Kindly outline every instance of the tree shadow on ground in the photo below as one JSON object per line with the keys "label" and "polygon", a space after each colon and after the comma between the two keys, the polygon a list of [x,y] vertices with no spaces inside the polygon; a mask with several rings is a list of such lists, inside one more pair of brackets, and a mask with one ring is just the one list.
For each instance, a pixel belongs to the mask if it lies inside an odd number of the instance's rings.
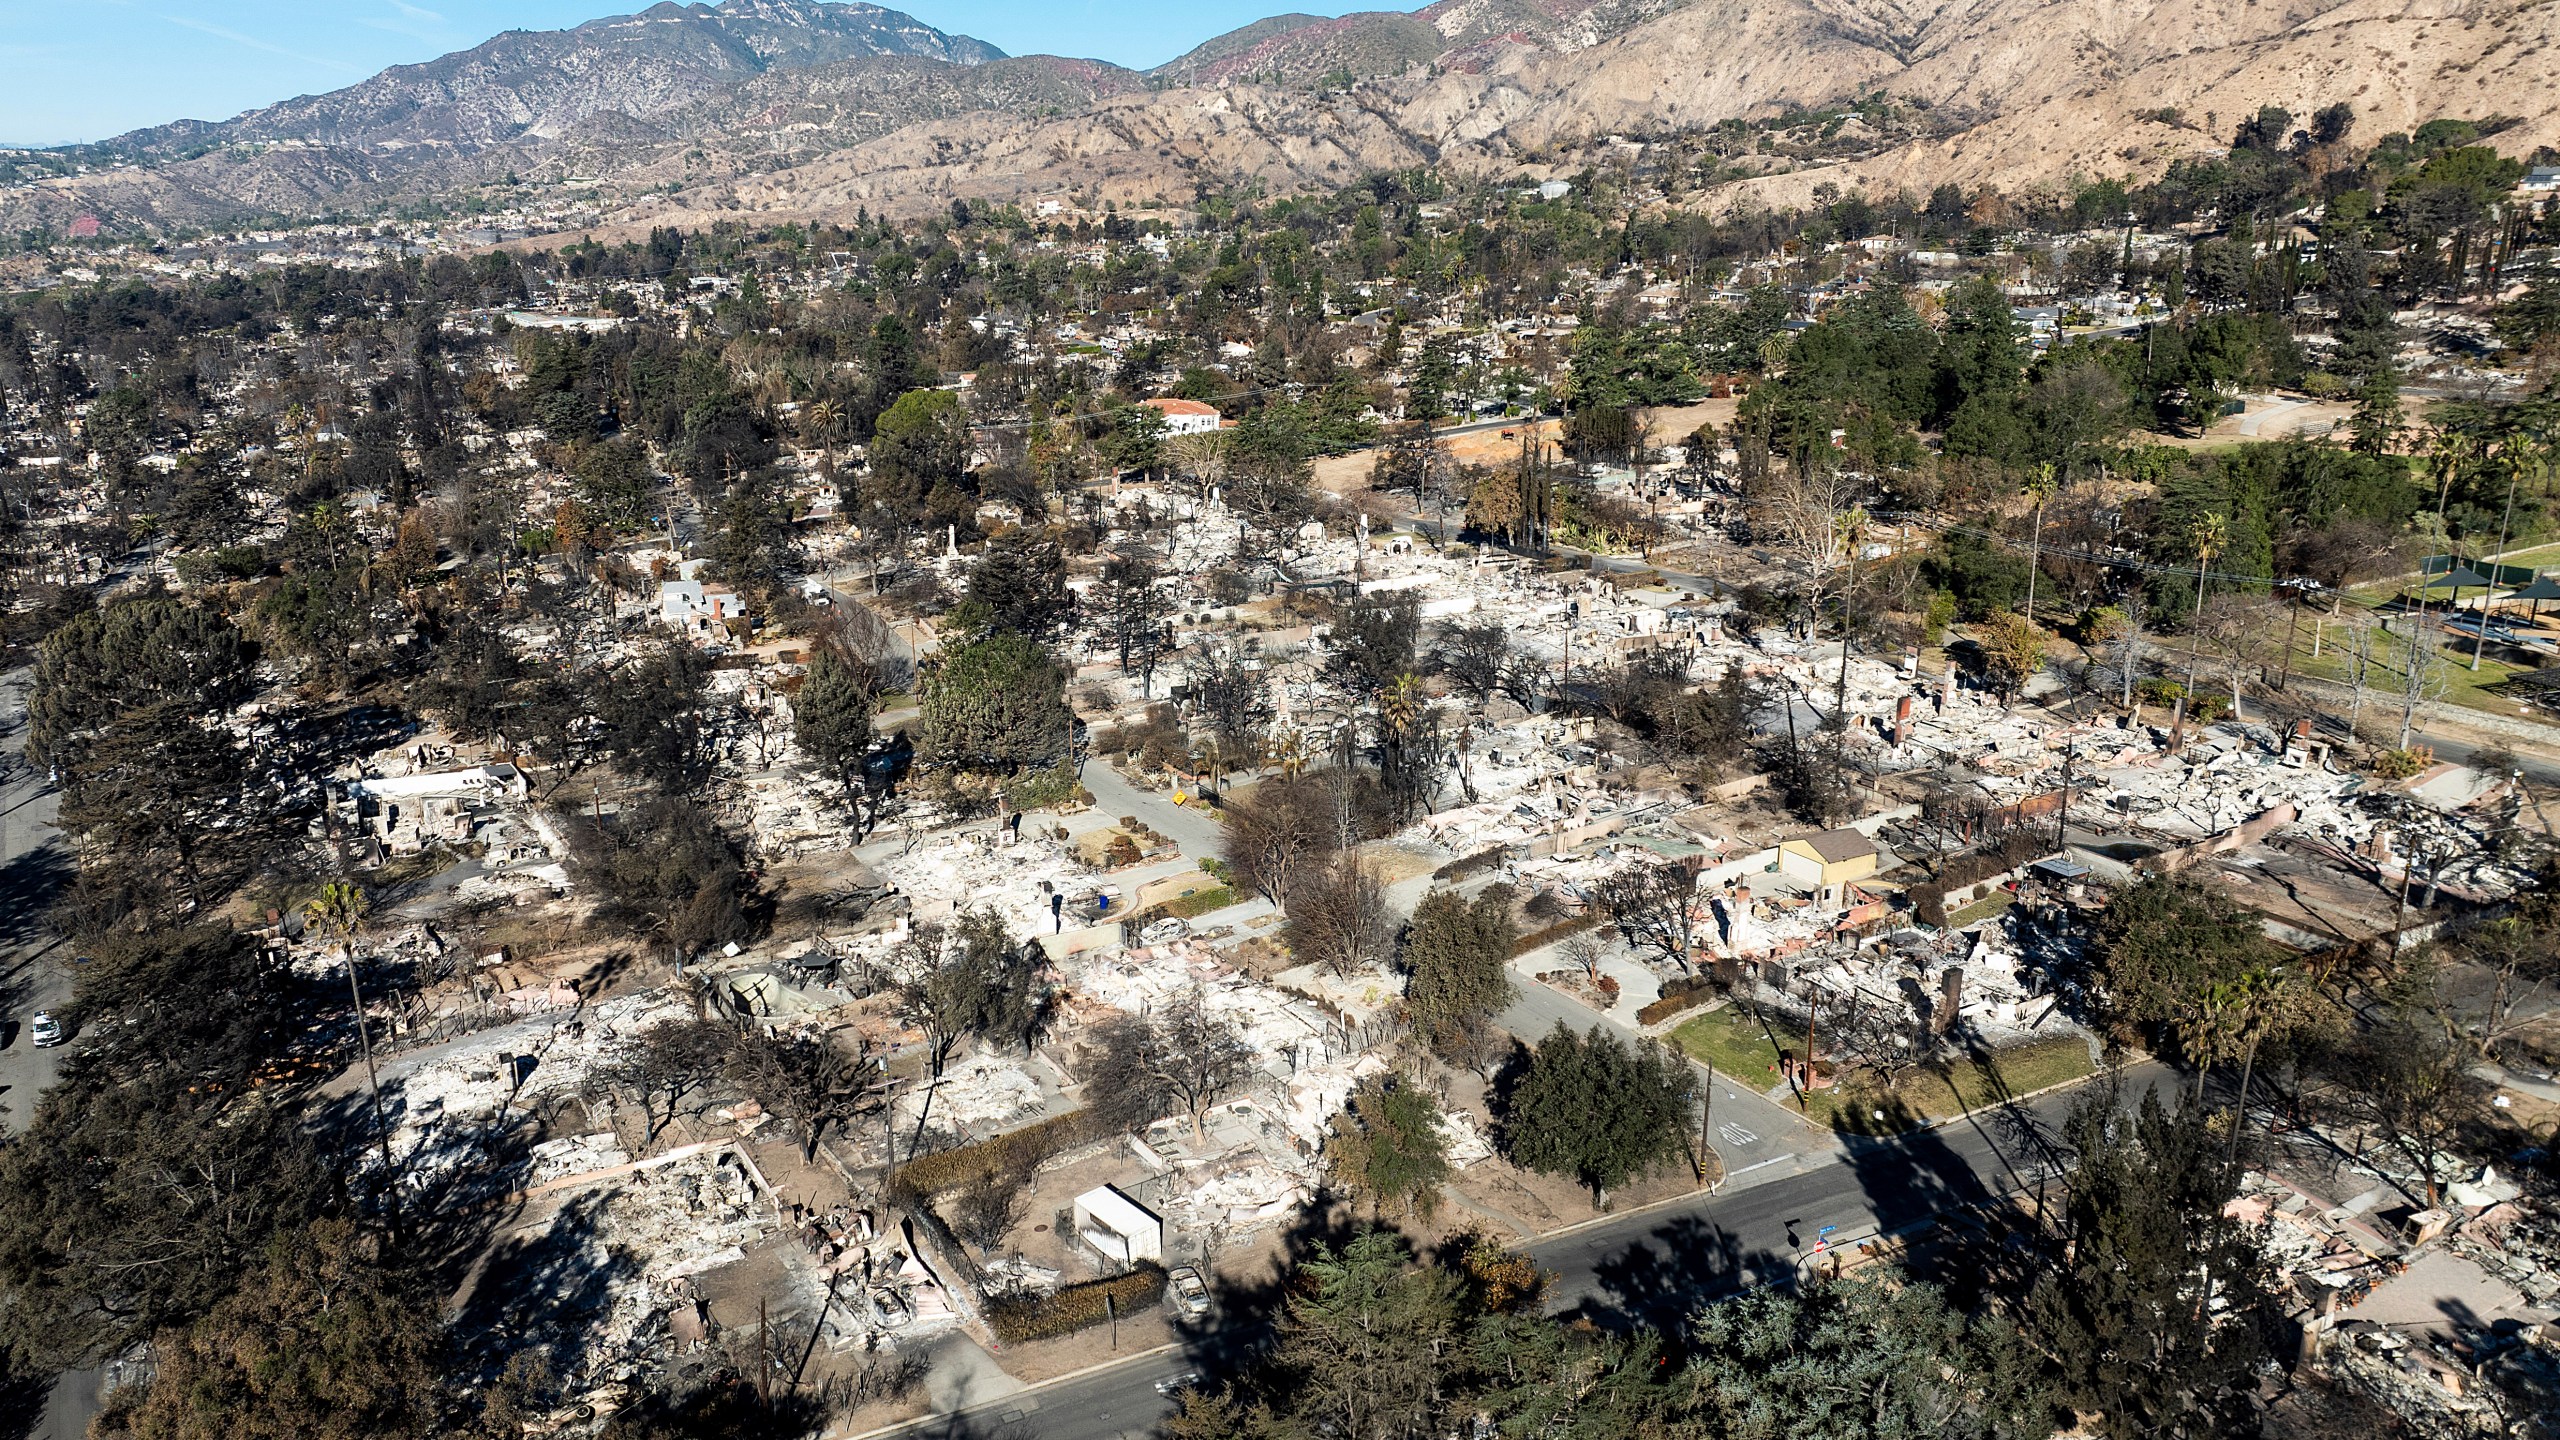
{"label": "tree shadow on ground", "polygon": [[0,1440],[27,1440],[43,1416],[48,1396],[54,1382],[49,1378],[26,1373],[0,1358]]}
{"label": "tree shadow on ground", "polygon": [[37,941],[46,934],[46,923],[54,904],[74,874],[75,867],[68,847],[56,840],[23,853],[0,866],[0,947],[24,945]]}
{"label": "tree shadow on ground", "polygon": [[1792,1258],[1775,1250],[1746,1248],[1738,1238],[1703,1216],[1679,1214],[1593,1268],[1600,1292],[1563,1313],[1562,1320],[1587,1322],[1615,1332],[1647,1327],[1677,1335],[1698,1305],[1757,1285],[1789,1282],[1795,1270]]}
{"label": "tree shadow on ground", "polygon": [[1271,1276],[1260,1278],[1222,1277],[1203,1272],[1214,1288],[1212,1313],[1197,1320],[1177,1319],[1175,1327],[1188,1364],[1202,1375],[1202,1388],[1213,1389],[1245,1373],[1267,1351],[1276,1335],[1276,1324],[1286,1304],[1288,1276],[1321,1248],[1338,1249],[1367,1227],[1357,1222],[1352,1205],[1324,1198],[1303,1208],[1281,1236],[1281,1255]]}
{"label": "tree shadow on ground", "polygon": [[499,1363],[505,1355],[543,1344],[554,1355],[580,1355],[600,1343],[611,1316],[615,1290],[637,1278],[640,1268],[631,1253],[607,1241],[602,1214],[609,1192],[579,1195],[561,1204],[548,1221],[524,1233],[497,1240],[463,1282],[454,1332],[462,1351]]}

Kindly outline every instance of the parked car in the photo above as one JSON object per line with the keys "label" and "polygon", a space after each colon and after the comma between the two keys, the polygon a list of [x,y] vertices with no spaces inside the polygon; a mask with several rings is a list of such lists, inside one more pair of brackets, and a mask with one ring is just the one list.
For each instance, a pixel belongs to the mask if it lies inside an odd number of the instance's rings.
{"label": "parked car", "polygon": [[1211,1307],[1210,1293],[1203,1277],[1195,1267],[1184,1266],[1173,1269],[1168,1276],[1168,1293],[1181,1313],[1188,1318],[1199,1318],[1208,1315]]}
{"label": "parked car", "polygon": [[33,1016],[30,1025],[30,1036],[33,1045],[40,1048],[51,1047],[61,1044],[64,1038],[64,1032],[59,1022],[48,1012],[39,1011]]}

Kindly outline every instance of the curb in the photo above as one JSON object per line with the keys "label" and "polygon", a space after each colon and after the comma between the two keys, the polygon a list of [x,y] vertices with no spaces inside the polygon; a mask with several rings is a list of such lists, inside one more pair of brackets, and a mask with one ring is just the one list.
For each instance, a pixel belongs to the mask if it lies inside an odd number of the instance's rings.
{"label": "curb", "polygon": [[1183,1342],[1176,1341],[1105,1362],[1098,1363],[1030,1384],[1006,1395],[962,1406],[950,1411],[929,1413],[849,1436],[828,1436],[826,1440],[882,1440],[913,1428],[950,1420],[996,1408],[1042,1391],[1155,1357],[1180,1350]]}
{"label": "curb", "polygon": [[[1624,1209],[1609,1211],[1539,1235],[1529,1242],[1533,1246],[1564,1238],[1580,1231],[1677,1205],[1694,1203],[1702,1196],[1712,1199],[1720,1198],[1733,1188],[1732,1181],[1742,1175],[1780,1165],[1792,1166],[1786,1174],[1802,1174],[1812,1167],[1803,1164],[1807,1157],[1799,1153],[1771,1158],[1733,1172],[1722,1181],[1702,1190],[1695,1190]],[[1846,1164],[1848,1157],[1844,1154],[1816,1159],[1815,1164]],[[1787,1178],[1783,1175],[1771,1175],[1770,1179]]]}

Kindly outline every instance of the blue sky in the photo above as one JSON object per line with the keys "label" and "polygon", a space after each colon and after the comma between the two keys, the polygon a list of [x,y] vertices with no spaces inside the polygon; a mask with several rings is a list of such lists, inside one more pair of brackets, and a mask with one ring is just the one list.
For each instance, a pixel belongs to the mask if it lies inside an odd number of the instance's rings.
{"label": "blue sky", "polygon": [[[472,46],[507,28],[551,29],[645,8],[653,0],[0,0],[0,144],[52,144],[101,139],[132,129],[183,118],[217,120],[292,96],[338,89],[389,65],[414,62]],[[1369,5],[1280,0],[937,0],[901,7],[945,31],[974,35],[1010,52],[1089,56],[1141,68],[1171,59],[1201,41],[1274,12],[1339,13]]]}

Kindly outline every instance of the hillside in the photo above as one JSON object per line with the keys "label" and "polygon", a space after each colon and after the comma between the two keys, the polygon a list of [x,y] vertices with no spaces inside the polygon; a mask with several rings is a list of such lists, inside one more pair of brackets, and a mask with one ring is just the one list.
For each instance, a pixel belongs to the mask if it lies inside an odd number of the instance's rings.
{"label": "hillside", "polygon": [[562,32],[509,31],[475,48],[417,65],[394,67],[354,86],[253,111],[217,126],[191,123],[129,137],[143,145],[298,141],[329,146],[440,145],[468,148],[561,134],[598,113],[649,117],[753,77],[867,56],[900,55],[971,64],[1002,58],[1002,52],[968,37],[953,37],[881,6],[794,0],[726,0],[717,6],[663,2],[639,14],[602,19]]}
{"label": "hillside", "polygon": [[1717,181],[1727,195],[1800,204],[1819,186],[2045,185],[2076,175],[2154,176],[2178,157],[2217,153],[2239,118],[2274,103],[2300,114],[2346,100],[2367,139],[2439,116],[2514,116],[2495,142],[2513,154],[2560,142],[2560,91],[2549,85],[2560,6],[2540,0],[1695,0],[1445,0],[1412,14],[1281,15],[1228,34],[1145,76],[1090,60],[1011,59],[888,10],[797,0],[731,0],[717,8],[672,6],[548,35],[506,35],[475,50],[211,126],[180,126],[128,138],[148,163],[0,192],[0,230],[63,225],[79,213],[144,227],[200,224],[246,213],[307,214],[467,192],[508,178],[592,190],[614,226],[751,214],[825,215],[841,208],[924,209],[952,198],[1084,194],[1128,204],[1177,203],[1239,181],[1281,191],[1333,187],[1376,168],[1436,164],[1495,175],[1565,174],[1637,142],[1864,97],[1884,97],[1914,121],[1863,146],[1742,167],[1786,172]]}

